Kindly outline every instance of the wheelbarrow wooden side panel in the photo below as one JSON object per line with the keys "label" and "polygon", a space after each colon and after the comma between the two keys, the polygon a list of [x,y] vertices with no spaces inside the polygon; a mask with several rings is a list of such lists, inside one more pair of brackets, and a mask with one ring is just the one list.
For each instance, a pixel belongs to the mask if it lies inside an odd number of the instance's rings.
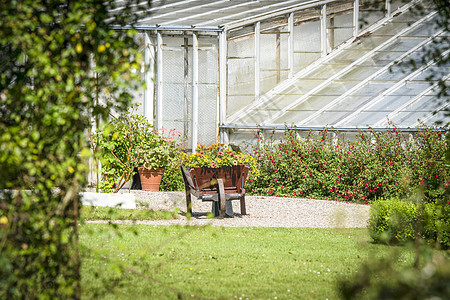
{"label": "wheelbarrow wooden side panel", "polygon": [[250,168],[246,165],[239,165],[237,166],[229,166],[217,168],[198,167],[188,168],[182,166],[181,169],[185,186],[187,212],[192,214],[191,199],[191,194],[203,201],[215,201],[220,203],[220,215],[222,218],[225,214],[225,201],[240,200],[241,214],[246,215],[245,198],[245,190],[244,185]]}

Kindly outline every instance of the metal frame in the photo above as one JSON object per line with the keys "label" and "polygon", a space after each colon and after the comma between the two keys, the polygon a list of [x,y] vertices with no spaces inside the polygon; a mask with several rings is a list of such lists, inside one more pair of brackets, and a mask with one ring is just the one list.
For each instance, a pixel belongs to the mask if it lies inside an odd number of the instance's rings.
{"label": "metal frame", "polygon": [[198,134],[198,37],[196,32],[193,32],[193,47],[192,70],[192,78],[193,82],[192,91],[192,151],[194,154],[197,148]]}
{"label": "metal frame", "polygon": [[[436,82],[428,88],[416,96],[411,99],[401,106],[389,114],[387,115],[386,119],[381,120],[374,125],[375,126],[380,126],[388,122],[385,120],[390,120],[400,113],[403,109],[412,104],[423,97],[439,85],[439,82]],[[445,81],[449,79],[450,75],[446,75],[442,80]]]}
{"label": "metal frame", "polygon": [[317,117],[322,113],[338,103],[354,92],[359,89],[365,85],[374,78],[379,75],[389,70],[393,66],[397,64],[397,62],[401,60],[422,47],[429,43],[437,36],[443,32],[442,30],[420,43],[416,46],[408,51],[402,54],[402,55],[372,74],[368,77],[363,80],[340,96],[329,103],[314,113],[297,124],[300,126]]}
{"label": "metal frame", "polygon": [[320,31],[321,35],[321,54],[322,56],[326,56],[328,52],[327,49],[327,7],[325,3],[321,8],[321,15],[320,19],[321,25]]}
{"label": "metal frame", "polygon": [[[364,105],[356,110],[346,117],[333,125],[335,126],[339,126],[351,120],[356,117],[356,115],[367,109],[371,107],[380,101],[386,96],[394,92],[404,85],[408,80],[410,80],[423,72],[423,70],[436,63],[433,59],[427,63],[428,64],[423,65],[413,72],[408,75],[385,91],[380,94],[369,102]],[[447,50],[440,55],[444,56],[450,53],[450,50]]]}
{"label": "metal frame", "polygon": [[150,84],[152,79],[155,75],[155,66],[154,61],[155,57],[154,48],[150,39],[148,32],[144,32],[145,46],[144,54],[145,68],[144,73],[145,79],[144,101],[143,106],[144,112],[144,116],[151,122],[153,122],[154,116],[153,108],[154,102],[153,104],[154,85]]}
{"label": "metal frame", "polygon": [[[353,8],[354,6],[353,13],[353,35],[354,37],[358,36],[359,32],[359,0],[354,0],[354,3]],[[390,0],[386,0],[388,1]]]}
{"label": "metal frame", "polygon": [[289,33],[288,40],[288,67],[289,71],[288,78],[292,78],[294,75],[294,13],[290,13],[289,15],[288,22],[288,29]]}
{"label": "metal frame", "polygon": [[[226,32],[221,32],[219,35],[219,125],[225,124],[226,119],[227,97],[227,37]],[[228,137],[226,132],[220,132],[220,141],[228,141]]]}
{"label": "metal frame", "polygon": [[255,99],[256,101],[259,99],[261,90],[260,87],[260,57],[260,37],[261,25],[258,21],[255,25],[255,55],[255,60],[254,64],[255,72],[255,76],[254,80],[255,84],[255,92],[254,90],[255,95]]}
{"label": "metal frame", "polygon": [[[336,128],[332,126],[328,127],[312,126],[294,126],[272,125],[267,125],[263,126],[255,125],[228,124],[219,126],[221,129],[232,130],[254,130],[263,131],[267,130],[271,131],[275,130],[276,131],[292,130],[299,131],[322,131],[326,129],[331,132],[354,132],[365,131],[363,132],[372,131],[382,132],[385,131],[392,131],[392,128],[380,127],[336,127]],[[421,129],[407,127],[396,127],[397,130],[405,132],[417,132]],[[440,128],[436,128],[432,131],[446,131],[446,129]],[[450,103],[446,104],[450,106]]]}
{"label": "metal frame", "polygon": [[157,129],[162,128],[163,124],[162,115],[163,91],[163,82],[162,61],[163,57],[162,52],[162,39],[161,32],[157,30],[157,57],[156,66],[157,72],[156,76],[157,78],[157,82],[156,115],[156,127]]}
{"label": "metal frame", "polygon": [[[163,124],[162,114],[163,104],[163,74],[162,70],[163,52],[163,31],[175,31],[174,35],[178,36],[178,31],[185,35],[192,34],[193,41],[192,90],[192,147],[195,152],[198,138],[198,120],[199,116],[198,105],[199,96],[198,91],[198,53],[200,32],[214,32],[219,44],[218,109],[218,118],[220,141],[228,141],[228,125],[241,117],[249,110],[265,103],[289,86],[296,80],[310,73],[314,68],[338,55],[342,50],[360,36],[376,29],[393,15],[390,9],[390,0],[386,0],[386,16],[368,28],[359,32],[359,0],[354,0],[353,27],[353,37],[329,53],[327,26],[327,3],[339,2],[335,0],[311,0],[300,3],[296,0],[290,0],[259,7],[242,12],[233,13],[233,9],[243,7],[251,2],[240,2],[235,5],[215,9],[167,21],[161,24],[149,25],[142,23],[138,26],[132,27],[141,30],[156,30],[156,62],[156,99],[154,112],[150,100],[153,92],[152,85],[147,83],[151,80],[151,70],[144,75],[147,86],[144,92],[144,113],[149,119],[155,117],[156,127],[161,128]],[[227,43],[228,31],[254,23],[255,47],[255,70],[255,100],[251,104],[227,119]],[[271,18],[287,16],[288,38],[287,50],[288,68],[288,78],[265,94],[261,95],[261,59],[260,46],[261,22]],[[307,8],[321,7],[320,19],[321,49],[322,57],[312,64],[298,73],[294,74],[294,13]],[[197,23],[197,26],[187,25],[175,25],[180,21],[185,21],[215,13],[225,13],[232,12],[217,19]],[[157,16],[175,16],[179,13],[191,12],[195,9],[210,7],[212,3],[205,3],[198,6],[193,6],[168,12]],[[147,31],[145,33],[145,63],[149,66],[152,55],[151,41]],[[195,0],[186,0],[151,8],[147,11],[155,12],[162,9],[193,3]],[[285,107],[279,112],[273,115],[270,120],[280,116],[303,99],[304,95],[292,104]],[[242,20],[225,23],[218,26],[210,25],[247,15],[249,12],[254,13],[254,17],[248,17]],[[400,7],[397,11],[406,10],[419,0],[413,0],[410,4]],[[328,84],[330,79],[308,93],[311,94]],[[332,75],[333,80],[349,69],[345,68],[341,73]],[[221,0],[214,2],[224,4],[229,0]],[[316,115],[326,110],[328,106],[321,109]],[[366,58],[364,56],[358,60],[352,66]],[[371,51],[372,53],[383,46],[381,45]],[[116,29],[126,29],[131,27],[116,27]],[[371,79],[366,78],[363,82],[367,83]],[[142,20],[147,21],[153,18],[149,17]],[[375,74],[369,78],[374,78]]]}
{"label": "metal frame", "polygon": [[424,21],[432,17],[438,13],[436,12],[432,12],[410,26],[404,29],[384,42],[367,53],[348,65],[343,69],[333,75],[326,80],[309,91],[287,106],[286,106],[273,115],[272,117],[262,124],[266,124],[274,119],[279,117],[285,113],[290,109],[306,100],[310,96],[314,94],[319,91],[332,82],[332,81],[341,76],[350,70],[355,66],[359,64],[368,58],[373,55],[373,53],[381,49],[389,44],[403,34],[413,29]]}
{"label": "metal frame", "polygon": [[[357,37],[354,36],[339,46],[333,51],[327,55],[320,58],[302,70],[296,73],[292,78],[285,80],[280,84],[276,86],[260,97],[258,101],[255,101],[228,117],[227,123],[232,123],[242,117],[250,110],[262,105],[271,99],[276,95],[293,84],[296,80],[303,76],[305,76],[314,70],[320,65],[329,61],[339,54],[339,53],[349,45],[354,42]],[[359,36],[362,36],[375,30],[384,25],[386,21],[390,19],[389,17],[385,17],[372,25],[359,32]],[[412,0],[411,2],[400,7],[395,11],[402,12],[408,9],[421,0]],[[316,7],[317,4],[313,5],[307,7]]]}
{"label": "metal frame", "polygon": [[[416,122],[414,126],[418,126],[420,123],[421,122],[425,123],[434,116],[434,113],[430,113],[428,116],[423,119],[419,121],[419,120]],[[436,110],[439,111],[443,110],[449,106],[450,106],[450,102],[448,102],[443,104]]]}
{"label": "metal frame", "polygon": [[[210,7],[210,6],[226,2],[229,2],[229,0],[218,0],[211,3],[207,3],[199,5],[193,5],[183,9],[179,10],[171,10],[171,11],[167,13],[151,15],[142,19],[139,20],[139,23],[144,23],[156,18],[161,18],[170,16],[175,15],[175,16],[180,14],[183,13],[191,11],[200,10],[203,8]],[[170,21],[167,23],[175,23],[172,19],[172,22]],[[158,9],[158,6],[153,8]],[[175,19],[174,20],[176,20],[176,22],[179,18]]]}

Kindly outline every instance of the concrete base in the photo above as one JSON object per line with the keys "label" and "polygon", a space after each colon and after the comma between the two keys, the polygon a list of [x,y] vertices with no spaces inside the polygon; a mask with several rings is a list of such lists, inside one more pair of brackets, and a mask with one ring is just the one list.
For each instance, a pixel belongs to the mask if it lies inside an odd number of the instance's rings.
{"label": "concrete base", "polygon": [[80,193],[82,205],[96,206],[111,207],[115,207],[127,209],[136,209],[136,200],[135,195],[129,193],[125,194],[117,194],[101,193],[87,192]]}

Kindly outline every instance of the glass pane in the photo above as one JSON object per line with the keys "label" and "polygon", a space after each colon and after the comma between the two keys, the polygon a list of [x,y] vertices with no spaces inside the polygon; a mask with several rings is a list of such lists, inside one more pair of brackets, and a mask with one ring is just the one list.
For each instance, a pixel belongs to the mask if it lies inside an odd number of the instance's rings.
{"label": "glass pane", "polygon": [[[313,110],[299,111],[289,110],[284,114],[280,117],[275,119],[271,122],[271,124],[284,125],[284,124],[289,125],[296,124],[302,121],[309,116],[315,112]],[[305,126],[310,126],[309,124]]]}
{"label": "glass pane", "polygon": [[278,110],[253,110],[252,113],[245,116],[242,119],[238,122],[246,125],[254,125],[261,124],[272,117],[274,114],[278,112]]}
{"label": "glass pane", "polygon": [[[338,46],[353,36],[353,13],[351,12],[349,13],[335,16],[334,18],[329,20],[330,42],[330,48],[334,48]],[[333,38],[330,37],[334,30],[334,35]]]}
{"label": "glass pane", "polygon": [[343,127],[348,126],[353,126],[364,127],[371,126],[375,124],[380,121],[385,120],[386,118],[387,113],[385,112],[380,112],[367,111],[359,113],[354,119],[348,121],[347,123],[342,125]]}
{"label": "glass pane", "polygon": [[249,96],[241,95],[237,96],[229,95],[227,97],[227,117],[231,116],[233,114],[248,105],[253,101],[255,100],[254,95]]}
{"label": "glass pane", "polygon": [[364,104],[371,98],[373,98],[370,96],[347,96],[342,100],[330,107],[329,110],[338,111],[338,110],[349,111],[353,111],[358,107]]}
{"label": "glass pane", "polygon": [[355,61],[360,57],[364,55],[370,51],[368,49],[364,50],[345,49],[338,54],[337,54],[333,60],[334,61],[338,63],[347,64],[349,64]]}
{"label": "glass pane", "polygon": [[395,95],[406,95],[415,96],[419,94],[425,90],[430,86],[428,82],[421,82],[409,81],[401,87],[395,91],[390,94]]}
{"label": "glass pane", "polygon": [[317,96],[313,95],[313,96],[308,97],[305,101],[293,107],[292,110],[300,111],[305,110],[316,110],[316,111],[328,104],[336,98],[335,96]]}
{"label": "glass pane", "polygon": [[320,68],[317,68],[308,74],[308,78],[323,79],[323,80],[327,79],[346,67],[346,65],[344,64],[337,65],[335,64],[322,64]]}
{"label": "glass pane", "polygon": [[254,95],[255,88],[254,81],[254,58],[248,58],[246,59],[228,59],[228,93],[231,95]]}
{"label": "glass pane", "polygon": [[381,68],[379,67],[362,66],[353,67],[350,71],[345,74],[341,76],[341,79],[350,80],[362,80],[368,77],[379,70]]}
{"label": "glass pane", "polygon": [[374,34],[377,35],[388,35],[392,36],[396,34],[401,31],[408,26],[408,23],[406,22],[401,22],[397,19],[393,19],[396,21],[394,22],[390,22],[384,25],[380,28],[375,31]]}
{"label": "glass pane", "polygon": [[346,92],[347,91],[352,87],[354,86],[353,82],[347,82],[343,81],[339,82],[333,81],[325,87],[316,92],[315,95],[334,95],[339,96]]}
{"label": "glass pane", "polygon": [[302,94],[286,93],[288,94],[277,95],[266,102],[259,107],[260,109],[271,110],[276,109],[274,110],[279,110],[284,108],[293,103],[303,96]]}
{"label": "glass pane", "polygon": [[410,101],[412,97],[408,96],[399,95],[395,96],[386,96],[377,103],[370,108],[371,110],[382,111],[392,112],[393,111],[399,107]]}
{"label": "glass pane", "polygon": [[321,50],[320,39],[320,21],[313,21],[315,22],[302,23],[298,26],[294,26],[294,51],[299,52],[304,52],[319,51]]}
{"label": "glass pane", "polygon": [[384,1],[379,1],[373,0],[375,1],[370,1],[368,2],[364,1],[360,1],[360,5],[359,9],[360,13],[359,16],[362,21],[364,22],[360,22],[360,27],[365,28],[376,22],[384,17],[385,15],[384,9],[385,7]]}
{"label": "glass pane", "polygon": [[391,87],[391,84],[387,83],[378,82],[374,81],[370,81],[370,82],[362,87],[352,94],[352,95],[356,96],[357,95],[370,95],[377,96],[377,95]]}
{"label": "glass pane", "polygon": [[348,111],[338,111],[332,112],[328,111],[320,114],[316,119],[311,121],[311,126],[331,126],[344,118],[350,113],[352,112]]}
{"label": "glass pane", "polygon": [[435,96],[424,96],[407,106],[402,110],[407,111],[427,111],[431,112],[436,110],[437,109],[442,105],[445,100],[446,99],[438,98]]}
{"label": "glass pane", "polygon": [[426,39],[423,37],[399,37],[387,47],[383,48],[383,51],[399,51],[406,52],[408,51],[419,44]]}
{"label": "glass pane", "polygon": [[[395,116],[392,120],[394,123],[401,127],[415,127],[417,124],[419,119],[422,120],[426,118],[426,117],[430,115],[430,113],[426,112],[401,112]],[[428,122],[427,122],[427,124],[432,124]]]}
{"label": "glass pane", "polygon": [[207,144],[216,139],[216,127],[218,119],[217,112],[217,85],[210,85],[204,84],[198,86],[199,100],[198,102],[199,108],[198,114],[199,118],[198,142],[202,144]]}

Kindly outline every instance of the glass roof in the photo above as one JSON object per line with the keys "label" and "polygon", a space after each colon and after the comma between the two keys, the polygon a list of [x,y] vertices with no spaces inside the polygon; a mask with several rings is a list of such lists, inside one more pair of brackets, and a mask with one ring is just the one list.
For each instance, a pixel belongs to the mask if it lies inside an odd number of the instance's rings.
{"label": "glass roof", "polygon": [[[385,127],[389,119],[397,126],[401,128],[418,126],[419,119],[430,125],[437,120],[449,122],[443,113],[433,114],[446,107],[436,97],[436,85],[432,85],[425,79],[432,74],[443,79],[448,85],[450,81],[450,66],[438,66],[433,62],[422,62],[423,53],[433,40],[444,36],[441,30],[435,27],[434,17],[411,24],[411,14],[407,12],[394,18],[387,24],[374,31],[370,35],[350,44],[327,62],[320,64],[310,71],[295,79],[292,85],[267,97],[262,97],[258,105],[253,104],[246,109],[244,115],[229,116],[235,126],[272,126],[295,125],[301,127],[325,127],[346,128]],[[412,60],[418,65],[416,69],[407,68],[407,62]],[[441,54],[449,56],[448,51]]]}
{"label": "glass roof", "polygon": [[[142,26],[166,28],[195,28],[198,30],[210,28],[232,27],[232,23],[241,23],[248,19],[266,15],[270,13],[277,13],[282,11],[300,6],[310,0],[210,0],[152,0],[152,7],[144,11],[139,11],[140,19],[137,25]],[[111,13],[115,14],[120,13],[121,9],[120,5],[122,1],[117,1],[118,8]]]}

